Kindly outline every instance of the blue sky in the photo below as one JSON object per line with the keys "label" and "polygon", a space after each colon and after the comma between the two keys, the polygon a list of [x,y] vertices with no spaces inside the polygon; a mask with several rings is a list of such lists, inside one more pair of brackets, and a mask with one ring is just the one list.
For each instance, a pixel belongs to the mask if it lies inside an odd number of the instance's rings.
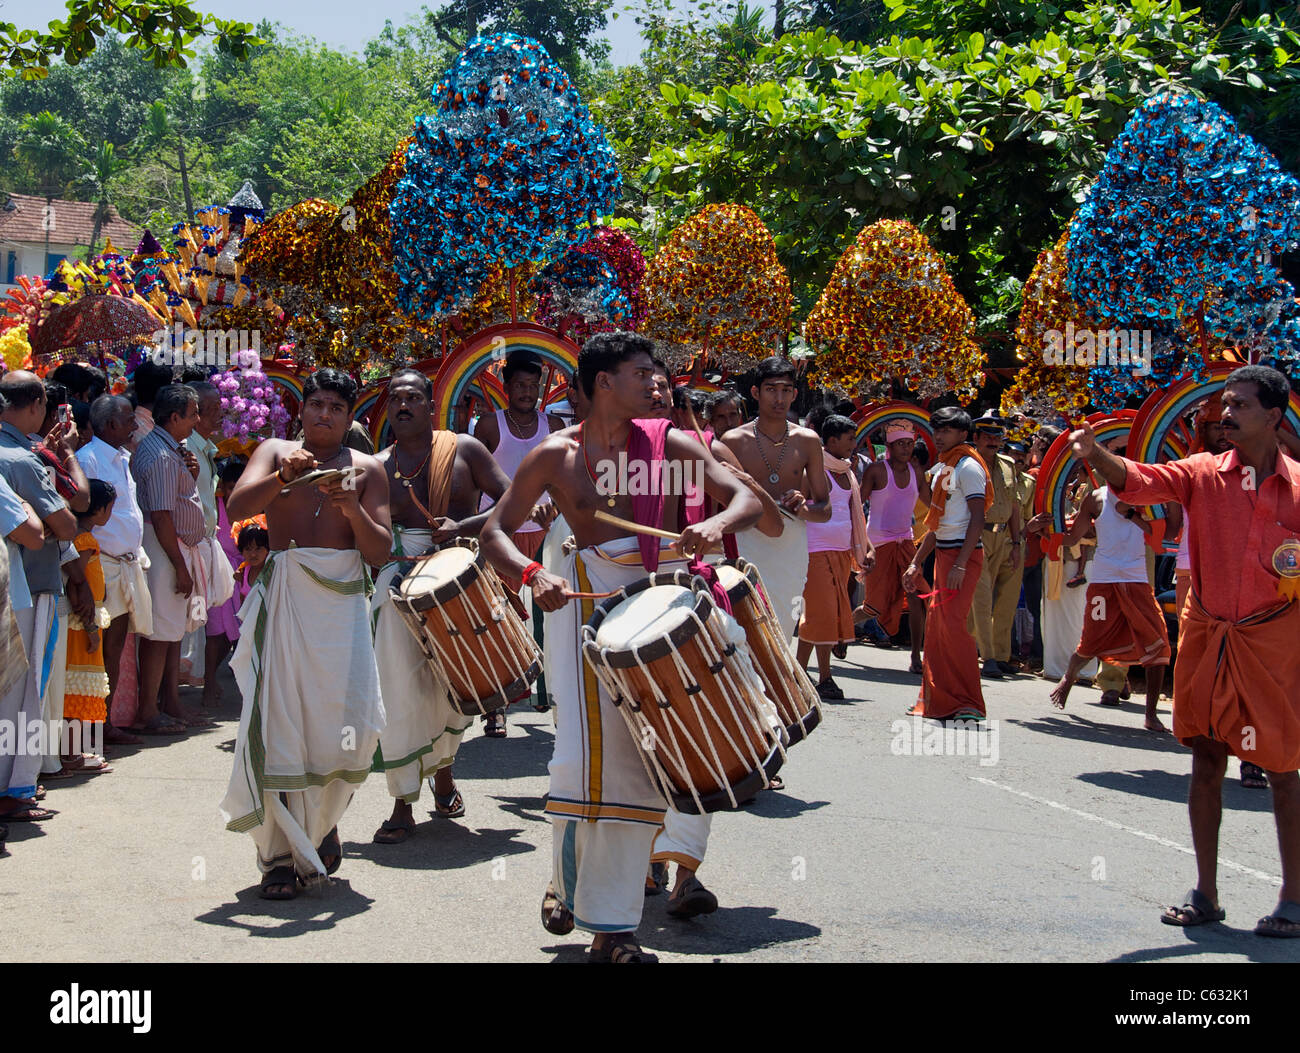
{"label": "blue sky", "polygon": [[[311,36],[324,43],[342,50],[359,50],[363,43],[381,31],[386,20],[399,24],[409,20],[420,11],[421,0],[369,0],[341,3],[336,0],[191,0],[196,10],[222,17],[255,23],[264,17],[277,21],[301,35]],[[63,0],[0,0],[0,20],[13,22],[20,28],[43,28],[53,19],[62,20],[66,13]],[[617,66],[635,61],[641,49],[639,33],[631,15],[623,13],[617,21],[611,20],[607,32],[612,48],[611,58]],[[433,10],[440,6],[438,0],[425,0]],[[623,5],[616,0],[609,8],[618,11]]]}

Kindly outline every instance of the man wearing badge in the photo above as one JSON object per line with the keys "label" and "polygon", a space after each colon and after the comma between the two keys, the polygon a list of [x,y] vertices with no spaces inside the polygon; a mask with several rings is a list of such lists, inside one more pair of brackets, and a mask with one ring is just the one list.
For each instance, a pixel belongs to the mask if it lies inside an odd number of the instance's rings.
{"label": "man wearing badge", "polygon": [[1300,578],[1290,576],[1287,556],[1300,542],[1300,466],[1280,449],[1279,430],[1291,392],[1286,376],[1268,367],[1253,365],[1234,370],[1222,391],[1222,428],[1233,449],[1219,455],[1203,453],[1161,465],[1137,464],[1103,450],[1086,424],[1070,435],[1074,454],[1091,464],[1126,503],[1143,505],[1177,501],[1184,506],[1190,528],[1191,586],[1175,669],[1174,733],[1193,753],[1189,810],[1199,878],[1182,906],[1167,908],[1161,921],[1186,927],[1224,919],[1217,888],[1217,845],[1222,810],[1221,791],[1229,753],[1264,767],[1272,790],[1283,877],[1277,908],[1255,926],[1256,935],[1300,937],[1300,724],[1300,601]]}

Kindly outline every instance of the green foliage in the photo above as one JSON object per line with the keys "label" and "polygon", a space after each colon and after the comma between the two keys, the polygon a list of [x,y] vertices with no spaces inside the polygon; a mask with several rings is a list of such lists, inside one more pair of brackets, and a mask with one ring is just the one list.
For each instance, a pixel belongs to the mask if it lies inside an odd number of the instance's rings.
{"label": "green foliage", "polygon": [[142,53],[156,68],[184,66],[197,55],[191,45],[201,36],[211,36],[218,50],[235,58],[246,57],[250,45],[256,43],[250,24],[196,12],[182,0],[68,0],[66,21],[52,21],[45,30],[20,30],[12,23],[0,23],[0,75],[32,80],[47,77],[52,61],[59,58],[74,66],[95,52],[101,38],[110,33],[121,33],[126,46]]}

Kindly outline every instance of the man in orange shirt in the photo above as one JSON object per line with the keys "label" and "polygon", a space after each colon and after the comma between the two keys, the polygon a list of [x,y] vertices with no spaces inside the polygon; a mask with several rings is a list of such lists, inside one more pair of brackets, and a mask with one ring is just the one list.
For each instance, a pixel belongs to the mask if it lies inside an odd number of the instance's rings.
{"label": "man in orange shirt", "polygon": [[1125,503],[1143,505],[1174,501],[1184,506],[1190,528],[1191,596],[1188,601],[1175,671],[1174,734],[1193,751],[1189,810],[1199,879],[1182,907],[1168,907],[1161,921],[1183,927],[1224,919],[1217,895],[1217,851],[1222,788],[1229,752],[1268,771],[1279,841],[1283,881],[1276,910],[1259,922],[1254,932],[1263,936],[1300,937],[1300,725],[1300,605],[1288,592],[1300,555],[1300,466],[1283,454],[1277,434],[1291,393],[1286,376],[1265,366],[1245,366],[1228,375],[1222,394],[1222,428],[1233,449],[1218,455],[1203,453],[1157,466],[1131,462],[1103,450],[1086,424],[1070,435],[1074,454],[1092,465]]}

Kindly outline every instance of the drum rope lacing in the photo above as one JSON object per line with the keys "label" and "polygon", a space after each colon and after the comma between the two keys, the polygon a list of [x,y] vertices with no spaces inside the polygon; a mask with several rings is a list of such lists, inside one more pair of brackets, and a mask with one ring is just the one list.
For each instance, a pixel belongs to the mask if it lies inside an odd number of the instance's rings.
{"label": "drum rope lacing", "polygon": [[[715,782],[723,788],[733,809],[739,804],[713,738],[705,736],[712,763],[691,735],[683,719],[674,709],[645,664],[637,648],[632,648],[632,654],[664,718],[669,740],[669,759],[681,777],[676,780],[668,773],[656,747],[639,749],[645,771],[670,799],[679,782],[687,788],[696,807],[703,814],[704,808],[699,791],[690,776],[678,730]],[[697,628],[691,639],[698,639],[704,658],[710,667],[720,666],[721,678],[715,678],[729,695],[725,704],[737,727],[743,730],[747,723],[760,742],[770,739],[785,757],[779,733],[763,726],[754,707],[737,706],[734,700],[748,697],[736,681],[736,669],[751,689],[764,686],[751,668],[748,679],[740,662],[728,663],[726,649],[730,642],[718,640],[719,627],[701,620],[693,608],[688,615]],[[669,653],[682,685],[697,687],[715,727],[719,730],[736,757],[750,764],[749,772],[762,771],[765,757],[759,754],[751,737],[744,736],[744,749],[740,748],[704,686],[697,683],[679,650],[673,648]],[[595,670],[612,698],[629,698],[629,693],[620,682],[619,675],[609,664],[607,655],[613,648],[598,648],[600,663]],[[655,741],[660,738],[658,731],[644,716],[634,716],[629,707],[619,706],[634,738],[643,737],[647,727]],[[692,697],[691,706],[701,729],[708,726],[701,713],[699,700]]]}

